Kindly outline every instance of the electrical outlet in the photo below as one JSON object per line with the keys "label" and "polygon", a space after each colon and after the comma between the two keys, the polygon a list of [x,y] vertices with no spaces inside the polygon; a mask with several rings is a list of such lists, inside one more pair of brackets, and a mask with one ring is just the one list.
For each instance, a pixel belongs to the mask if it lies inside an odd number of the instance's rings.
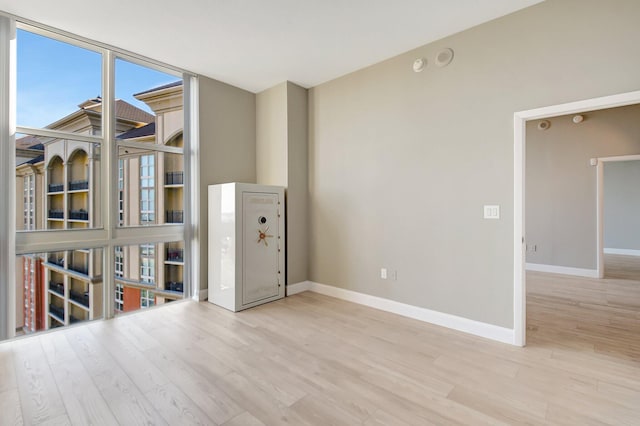
{"label": "electrical outlet", "polygon": [[398,280],[397,279],[397,270],[390,270],[389,273],[389,278],[394,281]]}
{"label": "electrical outlet", "polygon": [[387,269],[385,268],[381,268],[380,273],[380,278],[386,280],[387,278]]}

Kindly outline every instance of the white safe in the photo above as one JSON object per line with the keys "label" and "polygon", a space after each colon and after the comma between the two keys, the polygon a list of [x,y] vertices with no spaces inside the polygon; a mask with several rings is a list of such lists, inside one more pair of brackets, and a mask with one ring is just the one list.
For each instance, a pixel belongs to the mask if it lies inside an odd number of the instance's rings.
{"label": "white safe", "polygon": [[285,293],[285,228],[284,187],[237,183],[227,183],[208,186],[208,301],[235,312],[278,299],[283,298]]}

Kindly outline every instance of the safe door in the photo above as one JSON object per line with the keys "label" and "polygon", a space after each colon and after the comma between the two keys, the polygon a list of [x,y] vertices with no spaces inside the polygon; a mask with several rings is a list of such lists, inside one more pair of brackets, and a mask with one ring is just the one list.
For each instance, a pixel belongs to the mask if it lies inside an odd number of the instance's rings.
{"label": "safe door", "polygon": [[277,193],[259,193],[243,192],[243,285],[242,304],[246,305],[265,299],[278,296],[280,281],[279,261],[280,251],[279,206],[279,198]]}

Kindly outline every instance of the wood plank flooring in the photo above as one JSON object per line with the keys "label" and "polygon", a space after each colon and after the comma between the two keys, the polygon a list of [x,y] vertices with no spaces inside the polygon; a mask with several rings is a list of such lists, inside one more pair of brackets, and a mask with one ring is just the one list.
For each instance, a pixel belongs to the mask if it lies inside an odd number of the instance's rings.
{"label": "wood plank flooring", "polygon": [[30,424],[213,425],[494,425],[499,424],[640,425],[640,282],[619,279],[587,280],[532,272],[528,277],[528,347],[517,348],[309,292],[235,314],[207,303],[183,302],[130,315],[0,344],[0,425]]}

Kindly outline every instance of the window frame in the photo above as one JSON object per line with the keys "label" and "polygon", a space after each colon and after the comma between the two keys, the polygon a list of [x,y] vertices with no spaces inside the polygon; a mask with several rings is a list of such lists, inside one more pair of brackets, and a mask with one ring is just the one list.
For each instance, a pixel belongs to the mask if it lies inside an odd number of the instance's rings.
{"label": "window frame", "polygon": [[116,283],[115,286],[115,308],[117,312],[124,312],[124,285],[120,283]]}
{"label": "window frame", "polygon": [[35,220],[36,222],[35,213],[35,174],[30,173],[23,176],[23,212],[24,216],[23,221],[23,230],[28,231],[35,230]]}
{"label": "window frame", "polygon": [[[7,184],[0,192],[1,196],[16,204],[15,147],[16,134],[73,139],[97,144],[100,148],[102,165],[100,172],[100,201],[102,221],[101,227],[88,229],[42,230],[17,231],[16,226],[16,207],[8,208],[0,214],[0,235],[8,248],[0,254],[0,268],[6,271],[5,277],[8,283],[15,283],[16,255],[67,250],[103,248],[104,319],[112,318],[115,314],[115,284],[115,247],[132,245],[144,241],[152,244],[181,240],[185,241],[185,255],[194,260],[194,265],[184,269],[184,298],[196,297],[198,277],[199,249],[192,223],[197,223],[198,163],[195,155],[198,151],[197,110],[198,77],[193,73],[154,60],[5,13],[0,12],[0,115],[0,176]],[[184,147],[178,149],[161,145],[144,148],[154,151],[177,152],[184,154],[185,189],[184,194],[185,219],[183,224],[133,226],[124,228],[119,228],[118,161],[118,150],[120,146],[136,145],[132,142],[120,143],[115,136],[115,64],[116,58],[174,75],[183,80]],[[16,34],[18,29],[24,30],[102,54],[102,95],[103,101],[102,132],[101,136],[85,135],[16,125]],[[14,337],[16,328],[15,297],[16,285],[0,286],[0,340]]]}
{"label": "window frame", "polygon": [[140,282],[152,284],[156,284],[155,258],[157,250],[156,249],[155,244],[143,244],[139,246],[140,268],[139,274]]}
{"label": "window frame", "polygon": [[124,159],[118,159],[118,201],[117,199],[118,207],[118,226],[121,227],[124,225],[125,210],[124,199],[124,172],[125,174],[124,165]]}
{"label": "window frame", "polygon": [[141,289],[140,292],[140,309],[144,309],[155,306],[156,305],[155,300],[155,295],[153,291],[154,290],[146,289]]}
{"label": "window frame", "polygon": [[[139,156],[140,165],[139,170],[140,205],[139,214],[139,223],[145,225],[157,223],[156,188],[156,181],[155,177],[156,167],[156,156],[154,152],[150,154],[144,154]],[[145,204],[148,208],[144,208]]]}

